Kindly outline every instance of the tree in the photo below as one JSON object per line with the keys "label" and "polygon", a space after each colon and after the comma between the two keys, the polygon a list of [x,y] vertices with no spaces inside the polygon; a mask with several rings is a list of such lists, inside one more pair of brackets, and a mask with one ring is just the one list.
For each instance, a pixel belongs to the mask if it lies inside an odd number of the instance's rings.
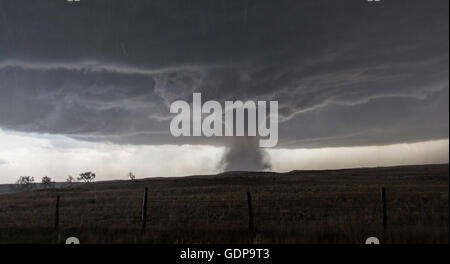
{"label": "tree", "polygon": [[30,176],[20,176],[16,183],[17,183],[19,191],[20,190],[27,189],[31,189],[34,182],[34,177]]}
{"label": "tree", "polygon": [[79,174],[79,177],[77,177],[77,180],[81,181],[81,180],[87,183],[92,181],[94,180],[96,176],[95,173],[90,172],[87,172]]}
{"label": "tree", "polygon": [[54,181],[53,183],[52,180],[50,177],[46,176],[44,176],[43,178],[42,176],[41,183],[41,184],[45,186],[45,187],[49,187],[53,185]]}
{"label": "tree", "polygon": [[135,180],[136,177],[135,176],[131,171],[130,173],[129,171],[128,176],[132,181]]}
{"label": "tree", "polygon": [[24,185],[26,185],[34,183],[34,177],[30,176],[20,176],[18,180],[17,179],[17,184]]}
{"label": "tree", "polygon": [[73,176],[69,175],[66,180],[67,183],[72,183],[76,181],[76,180]]}

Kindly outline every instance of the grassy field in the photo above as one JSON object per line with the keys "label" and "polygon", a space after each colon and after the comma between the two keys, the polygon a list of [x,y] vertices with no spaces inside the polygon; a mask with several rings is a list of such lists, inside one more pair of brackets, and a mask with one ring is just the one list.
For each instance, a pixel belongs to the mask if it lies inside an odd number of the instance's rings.
{"label": "grassy field", "polygon": [[[319,171],[295,171],[287,173],[230,173],[208,176],[195,176],[179,178],[155,178],[132,181],[116,181],[81,184],[70,187],[0,194],[0,243],[62,243],[66,237],[75,236],[83,243],[356,243],[361,244],[368,236],[378,236],[383,243],[448,243],[449,219],[449,174],[448,165],[435,165]],[[382,229],[380,186],[386,187],[388,226],[385,233]],[[148,217],[146,231],[141,233],[141,210],[144,187],[148,187]],[[248,215],[247,190],[252,194],[255,232],[248,231]],[[60,213],[59,230],[54,229],[56,195],[60,195]]]}

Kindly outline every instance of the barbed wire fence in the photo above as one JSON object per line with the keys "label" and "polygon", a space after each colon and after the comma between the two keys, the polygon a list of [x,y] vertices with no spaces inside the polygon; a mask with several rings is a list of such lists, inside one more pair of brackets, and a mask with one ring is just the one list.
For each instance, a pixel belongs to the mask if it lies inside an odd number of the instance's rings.
{"label": "barbed wire fence", "polygon": [[425,199],[420,195],[410,194],[406,199],[404,195],[383,188],[360,194],[356,200],[352,192],[337,192],[329,195],[326,200],[321,193],[303,193],[287,194],[281,193],[277,196],[256,190],[239,189],[231,193],[218,193],[214,195],[178,194],[167,192],[151,192],[152,189],[139,187],[125,193],[113,193],[109,190],[87,195],[80,193],[67,193],[56,191],[36,201],[32,209],[30,204],[25,204],[26,198],[17,195],[16,200],[7,205],[8,209],[0,207],[0,228],[10,228],[27,226],[42,228],[51,228],[57,231],[68,229],[74,230],[93,229],[132,229],[137,231],[150,232],[154,230],[188,230],[193,229],[226,230],[247,230],[250,234],[266,230],[290,230],[327,227],[340,228],[366,228],[372,230],[378,230],[382,233],[397,228],[420,227],[448,229],[448,201],[441,197],[437,199]]}
{"label": "barbed wire fence", "polygon": [[[386,189],[381,187],[379,200],[375,200],[363,206],[346,203],[338,205],[332,201],[322,205],[310,197],[306,199],[265,199],[248,192],[238,199],[203,200],[159,199],[148,197],[148,189],[144,188],[142,200],[125,208],[119,208],[114,204],[102,204],[98,205],[99,210],[90,207],[78,213],[78,223],[82,226],[126,226],[144,229],[175,226],[196,227],[203,226],[246,227],[251,231],[267,227],[292,224],[296,225],[309,223],[320,224],[358,221],[364,224],[378,226],[385,232],[391,225],[439,224],[437,225],[448,224],[448,206],[428,204],[414,205],[406,203],[390,202],[386,196]],[[64,203],[64,198],[57,195],[54,228],[61,227],[60,218],[65,226],[73,226],[77,219],[71,216],[70,208],[63,209],[61,217],[60,203]]]}

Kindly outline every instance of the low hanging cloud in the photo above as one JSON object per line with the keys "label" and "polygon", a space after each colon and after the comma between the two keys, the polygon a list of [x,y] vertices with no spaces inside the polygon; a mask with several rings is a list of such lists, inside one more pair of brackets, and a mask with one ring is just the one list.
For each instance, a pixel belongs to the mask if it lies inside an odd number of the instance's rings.
{"label": "low hanging cloud", "polygon": [[[203,100],[275,100],[279,102],[280,119],[279,146],[285,148],[379,145],[449,138],[448,114],[449,69],[448,52],[448,1],[435,1],[425,4],[418,1],[389,1],[378,7],[359,0],[343,4],[336,1],[172,1],[88,1],[74,8],[63,1],[18,1],[0,2],[0,124],[0,128],[18,131],[64,135],[81,140],[146,145],[183,144],[203,144],[229,146],[222,166],[241,170],[240,160],[233,157],[242,155],[242,145],[252,146],[252,142],[219,138],[193,137],[173,138],[169,131],[169,105],[176,100],[191,101],[192,93],[201,92]],[[262,152],[251,147],[252,152],[245,155],[260,169],[269,168]]]}

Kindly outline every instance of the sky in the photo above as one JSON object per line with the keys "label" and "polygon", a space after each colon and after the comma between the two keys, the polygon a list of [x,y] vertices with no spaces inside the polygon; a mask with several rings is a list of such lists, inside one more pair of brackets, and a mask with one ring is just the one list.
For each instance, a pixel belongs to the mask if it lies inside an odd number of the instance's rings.
{"label": "sky", "polygon": [[[263,0],[203,1],[97,0],[74,2],[59,0],[0,0],[0,183],[12,182],[20,176],[31,175],[38,178],[47,175],[58,180],[89,170],[96,171],[100,180],[125,178],[128,171],[133,171],[137,177],[170,176],[217,173],[228,170],[263,170],[286,171],[297,169],[319,169],[412,164],[448,163],[449,139],[449,73],[448,0],[405,0],[370,2],[361,0],[335,1],[330,0],[272,1]],[[168,129],[173,115],[169,113],[170,104],[177,100],[191,101],[193,92],[201,92],[203,100],[251,100],[278,101],[280,118],[278,146],[270,149],[259,149],[252,138],[186,137],[174,138]]]}

